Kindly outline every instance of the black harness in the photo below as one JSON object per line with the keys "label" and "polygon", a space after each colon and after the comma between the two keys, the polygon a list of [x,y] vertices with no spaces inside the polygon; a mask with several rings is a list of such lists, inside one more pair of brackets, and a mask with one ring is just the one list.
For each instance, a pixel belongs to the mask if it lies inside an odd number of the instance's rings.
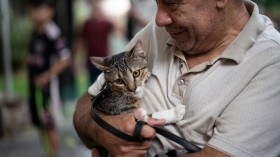
{"label": "black harness", "polygon": [[[108,89],[105,84],[100,92],[97,96],[96,95],[92,101],[91,112],[91,116],[94,121],[104,129],[114,135],[121,139],[132,142],[141,142],[145,141],[145,138],[141,137],[141,130],[142,128],[146,123],[142,121],[137,121],[136,124],[134,132],[134,136],[131,136],[125,133],[124,133],[117,129],[112,126],[102,119],[95,111],[95,107],[99,104],[101,97],[101,92],[103,92],[105,89],[105,92],[108,92]],[[172,141],[177,143],[182,146],[191,153],[200,151],[202,149],[201,148],[182,138],[162,128],[154,126],[151,126],[155,129],[156,133],[157,133],[167,138]]]}

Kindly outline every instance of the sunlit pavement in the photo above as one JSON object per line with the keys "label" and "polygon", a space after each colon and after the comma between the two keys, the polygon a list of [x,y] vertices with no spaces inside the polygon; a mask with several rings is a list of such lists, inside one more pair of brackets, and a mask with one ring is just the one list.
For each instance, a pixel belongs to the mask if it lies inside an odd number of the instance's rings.
{"label": "sunlit pavement", "polygon": [[[0,140],[0,157],[45,157],[43,146],[40,139],[39,132],[33,127],[29,126],[16,134],[9,137],[5,137]],[[72,117],[71,113],[74,107],[74,106],[69,105],[68,109],[68,115],[66,114],[64,122],[59,126],[60,144],[59,151],[56,157],[91,157],[90,151],[83,145],[81,143],[77,136],[73,127],[72,121]]]}

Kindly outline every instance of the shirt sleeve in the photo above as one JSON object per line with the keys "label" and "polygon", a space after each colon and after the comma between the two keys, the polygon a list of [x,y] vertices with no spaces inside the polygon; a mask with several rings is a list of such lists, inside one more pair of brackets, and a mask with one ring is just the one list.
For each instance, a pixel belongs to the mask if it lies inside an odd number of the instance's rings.
{"label": "shirt sleeve", "polygon": [[96,81],[89,87],[88,92],[90,95],[95,96],[99,93],[102,87],[105,82],[104,75],[102,72],[98,77]]}
{"label": "shirt sleeve", "polygon": [[54,42],[55,51],[57,52],[60,59],[63,60],[70,58],[71,54],[70,50],[66,45],[66,44],[65,40],[61,37],[56,40]]}
{"label": "shirt sleeve", "polygon": [[67,46],[64,38],[62,37],[60,29],[54,22],[50,22],[47,27],[46,29],[46,33],[50,40],[52,41],[53,45],[54,53],[56,53],[61,60],[67,59],[70,58],[71,54],[70,50]]}
{"label": "shirt sleeve", "polygon": [[278,63],[267,67],[260,72],[255,77],[227,108],[222,113],[216,120],[215,125],[214,134],[208,143],[208,145],[219,150],[221,150],[232,156],[252,157],[263,156],[275,157],[280,155],[280,113],[279,115],[280,108],[280,88],[279,84],[280,80],[280,63]]}

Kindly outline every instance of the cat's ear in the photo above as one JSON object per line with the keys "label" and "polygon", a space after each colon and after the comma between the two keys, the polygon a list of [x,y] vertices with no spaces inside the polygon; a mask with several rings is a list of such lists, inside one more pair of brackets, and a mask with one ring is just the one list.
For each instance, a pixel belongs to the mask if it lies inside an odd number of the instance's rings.
{"label": "cat's ear", "polygon": [[133,49],[132,50],[131,55],[129,56],[134,57],[140,57],[145,58],[146,56],[146,52],[144,50],[141,40],[138,40]]}
{"label": "cat's ear", "polygon": [[103,57],[90,57],[90,60],[93,65],[98,69],[105,72],[110,72],[109,68],[110,70],[110,68],[105,65],[105,58]]}

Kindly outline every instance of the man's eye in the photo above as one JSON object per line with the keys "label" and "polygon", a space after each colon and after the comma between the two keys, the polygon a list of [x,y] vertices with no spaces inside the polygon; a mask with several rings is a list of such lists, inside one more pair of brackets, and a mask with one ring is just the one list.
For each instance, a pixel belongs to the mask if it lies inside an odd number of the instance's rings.
{"label": "man's eye", "polygon": [[172,6],[173,6],[177,3],[170,2],[166,2],[166,5],[171,7]]}
{"label": "man's eye", "polygon": [[175,6],[179,3],[177,1],[171,0],[165,0],[164,2],[165,6],[172,8],[177,7]]}

